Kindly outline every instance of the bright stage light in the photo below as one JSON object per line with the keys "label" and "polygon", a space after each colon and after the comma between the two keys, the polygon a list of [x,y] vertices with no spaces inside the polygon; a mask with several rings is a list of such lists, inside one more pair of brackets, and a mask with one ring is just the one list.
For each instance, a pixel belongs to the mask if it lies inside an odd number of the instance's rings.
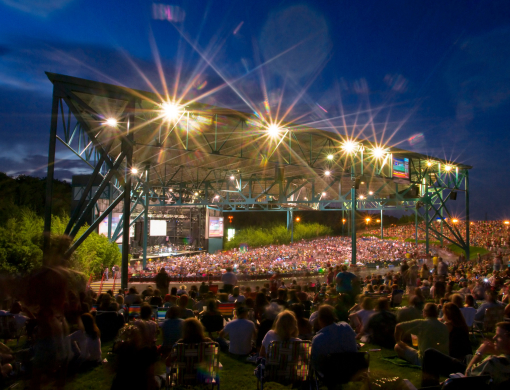
{"label": "bright stage light", "polygon": [[455,218],[453,219],[452,220],[453,223],[458,223],[459,221],[459,220]]}
{"label": "bright stage light", "polygon": [[219,199],[219,195],[217,195],[213,198],[215,199]]}
{"label": "bright stage light", "polygon": [[323,192],[322,195],[324,198],[326,196],[326,192]]}
{"label": "bright stage light", "polygon": [[371,220],[370,218],[366,218],[365,220],[368,224]]}
{"label": "bright stage light", "polygon": [[356,151],[357,147],[357,146],[356,142],[352,141],[345,141],[343,145],[342,144],[342,149],[347,153],[352,153]]}
{"label": "bright stage light", "polygon": [[114,118],[108,118],[104,123],[104,125],[111,127],[117,127],[118,123],[118,121]]}
{"label": "bright stage light", "polygon": [[163,102],[161,106],[164,117],[168,120],[171,121],[178,119],[179,115],[180,115],[182,110],[181,109],[178,105],[173,102]]}
{"label": "bright stage light", "polygon": [[330,176],[331,172],[328,170],[324,172],[325,177],[326,176]]}
{"label": "bright stage light", "polygon": [[359,199],[364,199],[364,196],[363,195],[359,195]]}
{"label": "bright stage light", "polygon": [[445,167],[445,171],[449,171],[448,172],[452,170],[453,167],[450,165],[446,165]]}
{"label": "bright stage light", "polygon": [[279,134],[280,130],[281,130],[279,126],[275,124],[270,124],[267,129],[268,133],[271,137],[277,137]]}
{"label": "bright stage light", "polygon": [[504,220],[504,224],[509,225],[510,223],[510,221],[506,220],[505,222]]}
{"label": "bright stage light", "polygon": [[138,169],[134,167],[131,168],[131,173],[133,174],[137,174],[138,173]]}
{"label": "bright stage light", "polygon": [[329,154],[328,156],[327,154],[327,159],[329,160],[333,160],[334,157],[333,154]]}
{"label": "bright stage light", "polygon": [[199,195],[198,192],[195,192],[194,195],[197,196]]}
{"label": "bright stage light", "polygon": [[231,175],[230,178],[231,181],[235,180],[235,176],[233,175]]}
{"label": "bright stage light", "polygon": [[385,154],[386,153],[384,149],[379,147],[377,147],[373,149],[372,153],[375,158],[382,158]]}
{"label": "bright stage light", "polygon": [[369,195],[373,195],[373,191],[369,191]]}
{"label": "bright stage light", "polygon": [[434,164],[430,161],[427,161],[427,166],[430,167]]}

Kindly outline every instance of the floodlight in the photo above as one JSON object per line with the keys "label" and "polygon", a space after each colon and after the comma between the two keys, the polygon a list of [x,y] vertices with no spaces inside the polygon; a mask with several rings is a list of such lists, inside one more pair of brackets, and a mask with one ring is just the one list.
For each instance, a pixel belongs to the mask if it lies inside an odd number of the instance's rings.
{"label": "floodlight", "polygon": [[138,173],[138,169],[134,167],[131,168],[131,173],[133,174],[137,174]]}
{"label": "floodlight", "polygon": [[377,223],[381,222],[380,219],[377,219],[376,222],[379,222]]}
{"label": "floodlight", "polygon": [[356,142],[352,141],[348,140],[350,141],[345,141],[343,145],[342,144],[342,149],[347,153],[352,153],[356,151],[357,147],[357,146]]}
{"label": "floodlight", "polygon": [[217,195],[213,198],[215,199],[219,199],[219,195]]}
{"label": "floodlight", "polygon": [[373,195],[373,191],[369,191],[369,195]]}
{"label": "floodlight", "polygon": [[506,220],[508,221],[504,221],[504,224],[509,225],[510,223],[510,221]]}
{"label": "floodlight", "polygon": [[453,224],[454,223],[458,223],[459,222],[458,219],[454,218],[455,219],[452,219]]}
{"label": "floodlight", "polygon": [[384,149],[379,147],[377,147],[373,149],[372,153],[375,158],[382,158],[385,154],[386,153]]}
{"label": "floodlight", "polygon": [[298,222],[300,221],[300,217],[296,217],[295,221],[296,219],[296,222]]}
{"label": "floodlight", "polygon": [[199,195],[198,192],[195,192],[194,195],[197,196]]}
{"label": "floodlight", "polygon": [[235,176],[233,175],[231,175],[230,178],[231,181],[235,180]]}
{"label": "floodlight", "polygon": [[176,103],[172,102],[165,102],[161,104],[162,111],[165,118],[170,121],[176,120],[179,116],[182,110],[181,109]]}
{"label": "floodlight", "polygon": [[452,166],[450,165],[446,165],[445,167],[445,171],[451,171],[452,170]]}
{"label": "floodlight", "polygon": [[114,118],[108,118],[104,123],[104,125],[111,127],[116,127],[118,125],[118,121]]}
{"label": "floodlight", "polygon": [[371,220],[371,219],[367,217],[365,220],[368,224]]}
{"label": "floodlight", "polygon": [[270,124],[267,129],[268,133],[271,137],[277,137],[280,131],[281,130],[279,126],[275,124]]}
{"label": "floodlight", "polygon": [[328,156],[327,154],[327,159],[329,160],[333,160],[334,157],[333,154],[329,154]]}
{"label": "floodlight", "polygon": [[328,170],[324,172],[325,177],[326,176],[330,176],[331,172]]}
{"label": "floodlight", "polygon": [[342,218],[342,222],[345,223],[346,221],[345,217],[343,220]]}
{"label": "floodlight", "polygon": [[363,195],[359,195],[359,199],[364,199],[364,196]]}
{"label": "floodlight", "polygon": [[434,164],[430,161],[427,161],[427,166],[430,167]]}
{"label": "floodlight", "polygon": [[323,192],[322,195],[323,197],[326,196],[326,192]]}

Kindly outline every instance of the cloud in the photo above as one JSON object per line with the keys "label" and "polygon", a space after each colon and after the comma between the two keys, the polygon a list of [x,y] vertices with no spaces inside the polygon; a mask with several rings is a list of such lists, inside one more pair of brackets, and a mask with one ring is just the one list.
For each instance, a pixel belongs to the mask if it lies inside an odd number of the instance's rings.
{"label": "cloud", "polygon": [[[43,155],[38,154],[34,155],[26,154],[24,156],[16,158],[8,157],[4,155],[0,155],[0,170],[11,176],[28,175],[38,177],[44,177],[47,175],[48,157]],[[73,174],[84,174],[91,173],[91,169],[84,163],[80,160],[66,159],[57,159],[55,166],[55,177],[62,180],[70,180]],[[19,149],[25,149],[22,145]]]}
{"label": "cloud", "polygon": [[63,8],[75,0],[0,0],[5,5],[20,11],[36,16],[42,17],[46,17],[55,11],[59,10]]}

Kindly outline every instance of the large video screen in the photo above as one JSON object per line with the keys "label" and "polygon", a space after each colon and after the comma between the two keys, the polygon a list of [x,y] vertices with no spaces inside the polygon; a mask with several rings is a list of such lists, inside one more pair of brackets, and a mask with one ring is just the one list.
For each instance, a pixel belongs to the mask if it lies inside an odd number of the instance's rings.
{"label": "large video screen", "polygon": [[[112,215],[112,219],[111,234],[113,235],[115,232],[121,217],[122,213],[113,213]],[[104,236],[108,236],[108,218],[105,218],[99,225],[98,229],[98,233],[104,235]],[[134,225],[130,225],[130,237],[134,237]],[[122,244],[123,237],[121,233],[120,235],[116,241],[118,244]]]}
{"label": "large video screen", "polygon": [[209,217],[209,237],[223,237],[223,217]]}
{"label": "large video screen", "polygon": [[407,158],[393,158],[393,178],[409,179],[409,159]]}
{"label": "large video screen", "polygon": [[157,220],[151,219],[150,222],[150,236],[166,236],[167,234],[167,221],[165,220]]}

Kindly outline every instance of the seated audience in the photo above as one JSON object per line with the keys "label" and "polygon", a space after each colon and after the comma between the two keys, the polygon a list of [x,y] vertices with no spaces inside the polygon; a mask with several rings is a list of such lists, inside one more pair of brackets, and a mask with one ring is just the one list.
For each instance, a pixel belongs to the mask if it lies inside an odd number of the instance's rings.
{"label": "seated audience", "polygon": [[383,347],[390,348],[395,344],[394,333],[395,335],[395,328],[397,323],[395,314],[389,311],[389,303],[387,298],[379,298],[376,304],[376,312],[369,319],[367,324],[364,328],[363,333],[369,336],[369,342]]}
{"label": "seated audience", "polygon": [[248,308],[244,306],[240,306],[236,310],[237,319],[234,320],[227,323],[224,328],[220,332],[220,337],[228,336],[230,341],[229,346],[229,353],[237,357],[247,356],[252,350],[252,340],[256,339],[257,330],[255,324],[247,318],[249,312]]}
{"label": "seated audience", "polygon": [[334,308],[328,305],[324,305],[319,308],[317,318],[317,322],[320,329],[312,340],[312,345],[311,358],[313,367],[320,371],[321,363],[321,359],[326,358],[327,354],[346,352],[357,352],[356,335],[350,326],[345,322],[338,322],[334,312]]}
{"label": "seated audience", "polygon": [[[395,342],[396,340],[395,350],[398,356],[414,365],[421,366],[424,352],[430,348],[435,348],[440,352],[446,354],[448,353],[449,334],[448,329],[445,325],[438,321],[438,309],[436,305],[432,303],[427,303],[424,308],[423,313],[424,319],[419,319],[397,324],[395,331]],[[405,344],[402,340],[402,336],[408,333],[417,336],[418,340],[418,351]]]}
{"label": "seated audience", "polygon": [[274,323],[273,330],[269,330],[262,341],[262,345],[260,349],[259,356],[262,357],[266,357],[269,346],[272,341],[299,341],[298,334],[297,320],[293,312],[285,310],[277,315]]}

